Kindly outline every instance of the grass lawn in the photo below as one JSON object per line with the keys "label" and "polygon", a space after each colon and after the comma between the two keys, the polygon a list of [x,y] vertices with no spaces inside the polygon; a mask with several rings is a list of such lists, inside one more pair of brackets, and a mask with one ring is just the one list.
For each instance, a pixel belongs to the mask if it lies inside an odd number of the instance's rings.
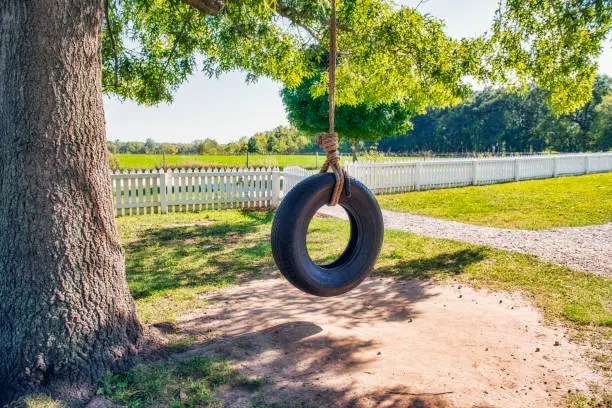
{"label": "grass lawn", "polygon": [[[194,167],[246,167],[246,155],[166,155],[166,167],[171,168]],[[320,167],[323,163],[325,159],[325,154],[321,153],[318,158],[315,154],[301,154],[293,155],[273,154],[269,155],[253,154],[249,154],[249,167],[276,167],[283,168],[289,166],[298,166],[309,169],[315,169]],[[115,154],[112,156],[118,158],[120,169],[151,169],[163,167],[163,162],[162,155],[134,154]],[[385,160],[389,159],[388,157],[367,155],[369,156],[362,156],[361,160]],[[342,155],[342,160],[351,160],[351,155]],[[413,160],[413,157],[402,157],[398,160]]]}
{"label": "grass lawn", "polygon": [[[199,166],[210,167],[246,167],[246,155],[239,156],[221,155],[166,155],[166,166],[172,168]],[[317,159],[315,155],[261,155],[251,154],[249,157],[249,167],[273,167],[277,166],[283,168],[288,166],[295,165],[307,168],[315,168],[317,165]],[[113,155],[119,160],[120,169],[146,169],[161,168],[163,165],[162,155],[130,154],[117,154]],[[325,155],[319,155],[318,164],[320,167],[325,159]]]}
{"label": "grass lawn", "polygon": [[518,182],[485,186],[477,186],[377,196],[378,200],[382,208],[401,212],[405,212],[468,223],[502,228],[525,229],[543,229],[568,226],[580,226],[606,223],[612,221],[612,173],[590,175]]}
{"label": "grass lawn", "polygon": [[[124,217],[118,220],[122,239],[126,250],[126,265],[129,285],[137,304],[140,317],[146,323],[173,322],[176,317],[186,311],[203,305],[198,295],[211,290],[239,283],[248,279],[265,278],[276,270],[272,259],[269,236],[273,213],[231,210],[206,212]],[[533,256],[452,241],[425,237],[398,231],[386,231],[383,249],[375,271],[378,275],[402,278],[421,278],[454,279],[479,287],[523,291],[538,305],[551,320],[559,320],[574,326],[612,327],[612,280],[544,262]],[[329,260],[339,254],[348,240],[348,221],[316,218],[311,224],[308,237],[308,248],[314,260]]]}

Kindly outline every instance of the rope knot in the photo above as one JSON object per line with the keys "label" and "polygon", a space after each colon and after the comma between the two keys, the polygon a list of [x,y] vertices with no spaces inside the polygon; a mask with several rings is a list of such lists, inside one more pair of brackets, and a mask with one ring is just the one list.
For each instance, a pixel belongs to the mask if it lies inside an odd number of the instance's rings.
{"label": "rope knot", "polygon": [[329,205],[333,206],[338,204],[342,190],[345,185],[345,178],[348,179],[348,176],[340,166],[340,161],[338,135],[336,132],[322,132],[317,134],[316,139],[316,143],[326,152],[327,156],[326,160],[321,168],[321,172],[324,173],[331,167],[336,179]]}
{"label": "rope knot", "polygon": [[330,133],[328,132],[322,132],[317,134],[316,139],[317,145],[321,147],[327,154],[327,158],[326,162],[327,166],[336,166],[339,164],[340,158],[338,150],[339,149],[338,134],[335,132]]}

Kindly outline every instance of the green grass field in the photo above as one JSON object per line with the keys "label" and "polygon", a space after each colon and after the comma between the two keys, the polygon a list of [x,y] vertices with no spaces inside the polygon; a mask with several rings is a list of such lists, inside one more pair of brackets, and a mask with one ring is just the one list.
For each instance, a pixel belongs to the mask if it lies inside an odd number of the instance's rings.
{"label": "green grass field", "polygon": [[[171,168],[190,167],[222,167],[226,166],[231,167],[246,167],[246,155],[239,156],[219,155],[166,155],[166,166]],[[316,155],[261,155],[251,154],[249,157],[249,167],[273,167],[277,166],[283,168],[288,166],[295,165],[307,168],[313,168],[317,167],[317,159]],[[127,154],[115,154],[121,169],[150,169],[163,167],[163,160],[161,155]],[[318,164],[320,167],[325,159],[325,155],[319,155]]]}
{"label": "green grass field", "polygon": [[411,213],[474,224],[504,228],[525,229],[542,229],[569,226],[580,226],[606,223],[612,221],[612,173],[527,181],[486,186],[477,186],[377,196],[381,207],[395,211]]}
{"label": "green grass field", "polygon": [[[166,155],[166,168],[197,167],[246,167],[247,155]],[[312,154],[282,155],[284,154],[271,155],[249,154],[249,167],[278,167],[283,168],[289,166],[298,166],[309,169],[319,168],[323,163],[325,159],[325,154],[316,155]],[[149,169],[160,168],[164,167],[162,155],[132,154],[114,154],[113,157],[117,159],[120,169]],[[363,154],[359,157],[363,160],[384,160],[389,158],[382,155]],[[352,160],[351,155],[342,155],[342,161],[347,160]],[[401,160],[413,160],[416,158],[406,157],[401,157]]]}

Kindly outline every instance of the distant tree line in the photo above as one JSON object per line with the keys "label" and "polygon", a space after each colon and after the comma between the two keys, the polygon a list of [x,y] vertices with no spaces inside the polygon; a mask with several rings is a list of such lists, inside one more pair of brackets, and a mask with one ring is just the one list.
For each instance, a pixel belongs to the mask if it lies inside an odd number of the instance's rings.
{"label": "distant tree line", "polygon": [[311,153],[319,149],[312,138],[292,127],[280,126],[272,130],[256,133],[249,138],[243,137],[237,141],[224,144],[210,138],[195,141],[191,143],[157,143],[152,139],[148,139],[144,142],[123,142],[118,140],[107,142],[108,149],[111,153],[130,154],[159,154],[200,155],[242,155],[248,152],[256,154],[284,154]]}
{"label": "distant tree line", "polygon": [[[591,101],[578,111],[567,115],[555,116],[546,102],[547,93],[541,89],[533,87],[522,93],[518,93],[496,89],[487,89],[477,92],[470,98],[452,107],[431,110],[424,114],[413,117],[411,130],[401,134],[357,142],[358,151],[377,151],[386,153],[437,152],[532,152],[549,151],[570,152],[612,150],[612,78],[602,75],[597,77],[593,88]],[[141,142],[108,141],[108,149],[111,153],[156,154],[242,155],[248,152],[256,154],[305,154],[323,151],[315,144],[311,127],[301,131],[294,127],[280,126],[272,130],[256,133],[250,137],[244,137],[237,141],[223,144],[209,138],[188,144],[178,143],[157,143],[151,139]],[[350,132],[345,132],[345,137],[341,139],[340,151],[345,154],[351,153],[355,140]]]}
{"label": "distant tree line", "polygon": [[411,152],[422,151],[445,152],[507,152],[551,151],[568,152],[608,150],[612,148],[612,79],[608,76],[602,75],[597,77],[593,88],[591,101],[574,113],[555,117],[545,99],[548,95],[541,89],[533,87],[522,93],[518,93],[494,89],[488,89],[478,92],[471,98],[455,106],[441,109],[434,109],[411,119],[413,125],[412,129],[403,134],[383,138],[379,141],[378,150],[384,152]]}
{"label": "distant tree line", "polygon": [[[123,154],[152,154],[185,155],[243,155],[247,152],[255,154],[307,154],[317,152],[323,152],[316,144],[312,136],[291,126],[280,126],[268,131],[258,132],[248,138],[244,137],[235,142],[222,144],[213,139],[207,138],[203,140],[197,140],[191,143],[157,143],[149,137],[145,142],[123,142],[119,140],[107,141],[108,152]],[[351,150],[351,144],[347,141],[342,141],[340,151],[348,154]],[[361,142],[360,147],[366,146]]]}

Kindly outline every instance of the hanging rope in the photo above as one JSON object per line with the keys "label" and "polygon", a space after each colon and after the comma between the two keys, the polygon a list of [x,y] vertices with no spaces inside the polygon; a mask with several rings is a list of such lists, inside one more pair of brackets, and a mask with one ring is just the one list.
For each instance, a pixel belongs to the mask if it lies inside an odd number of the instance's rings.
{"label": "hanging rope", "polygon": [[326,152],[327,156],[326,160],[321,168],[320,172],[325,173],[331,168],[335,176],[335,183],[329,205],[334,206],[339,202],[341,194],[344,187],[346,195],[350,195],[350,190],[348,174],[341,168],[340,161],[338,135],[334,130],[335,102],[335,87],[336,65],[337,54],[336,35],[337,28],[336,15],[336,0],[331,0],[330,31],[329,60],[329,69],[328,74],[329,78],[328,87],[329,121],[329,132],[324,132],[317,134],[316,143]]}

